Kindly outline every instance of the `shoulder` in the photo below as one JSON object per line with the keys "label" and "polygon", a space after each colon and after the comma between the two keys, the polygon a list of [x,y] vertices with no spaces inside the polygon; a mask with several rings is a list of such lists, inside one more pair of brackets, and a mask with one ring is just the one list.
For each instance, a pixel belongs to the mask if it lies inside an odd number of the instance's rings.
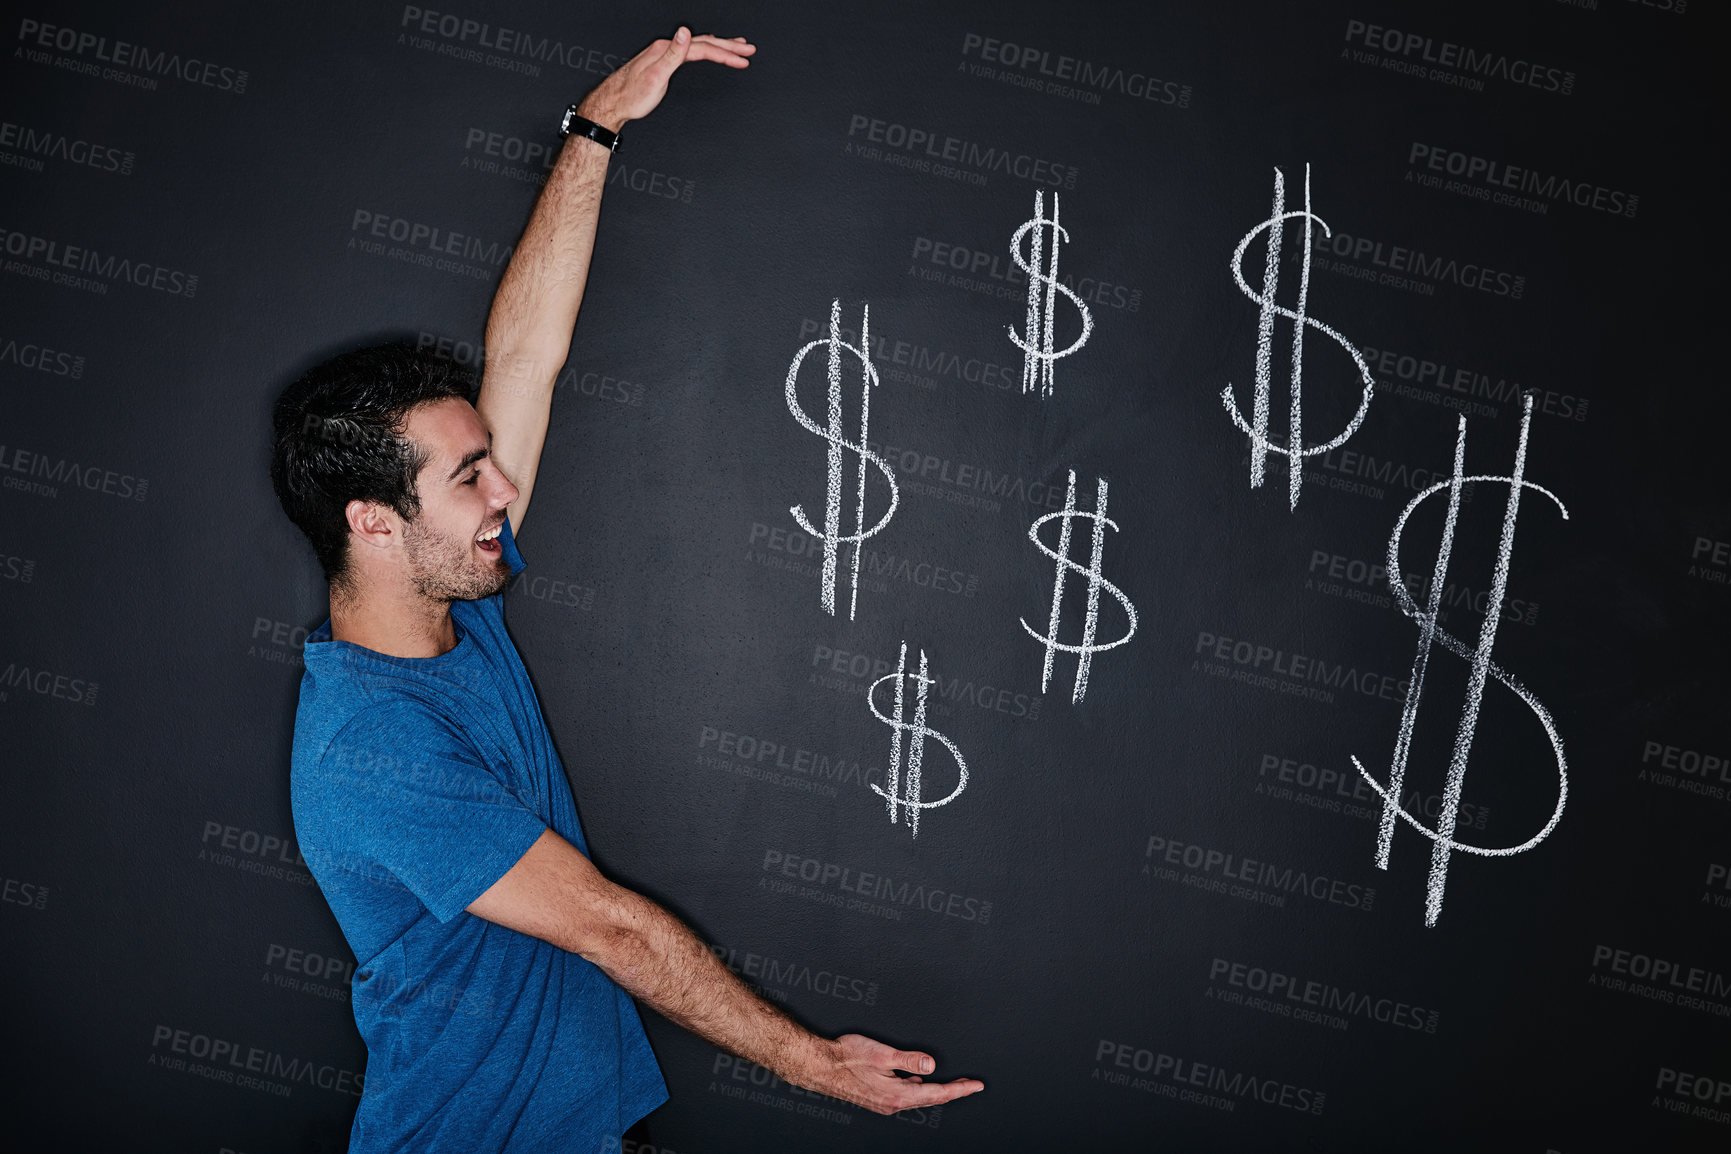
{"label": "shoulder", "polygon": [[420,804],[420,790],[429,781],[485,763],[459,723],[434,703],[409,697],[366,704],[315,742],[303,743],[297,732],[290,774],[290,801],[298,829],[326,831],[373,823],[381,813],[403,816],[402,807]]}
{"label": "shoulder", "polygon": [[469,746],[457,721],[437,701],[406,693],[371,699],[320,732],[303,734],[298,724],[291,770],[296,785],[321,779],[357,777],[400,769],[426,757],[467,753]]}

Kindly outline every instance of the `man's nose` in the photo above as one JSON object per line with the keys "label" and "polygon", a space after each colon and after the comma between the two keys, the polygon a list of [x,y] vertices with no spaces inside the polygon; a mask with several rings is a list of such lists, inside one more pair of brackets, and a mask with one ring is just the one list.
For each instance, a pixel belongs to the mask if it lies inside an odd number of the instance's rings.
{"label": "man's nose", "polygon": [[517,487],[495,466],[492,472],[495,476],[493,497],[496,503],[502,506],[507,506],[514,502],[519,494]]}

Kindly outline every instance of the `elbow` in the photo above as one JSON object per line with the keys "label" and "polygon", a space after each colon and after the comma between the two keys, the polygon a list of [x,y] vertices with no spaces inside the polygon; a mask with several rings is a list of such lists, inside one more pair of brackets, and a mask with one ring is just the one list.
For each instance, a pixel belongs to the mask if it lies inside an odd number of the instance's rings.
{"label": "elbow", "polygon": [[569,350],[569,345],[560,346],[550,342],[497,341],[488,339],[485,352],[486,376],[510,387],[512,392],[521,392],[528,388],[550,386],[564,367]]}
{"label": "elbow", "polygon": [[588,960],[619,981],[621,974],[629,974],[641,966],[648,952],[648,942],[638,920],[632,914],[624,891],[611,887],[618,892],[603,895],[580,911],[569,928],[563,948]]}
{"label": "elbow", "polygon": [[584,926],[575,934],[573,942],[567,949],[610,973],[615,970],[630,966],[641,955],[643,944],[641,936],[624,926]]}

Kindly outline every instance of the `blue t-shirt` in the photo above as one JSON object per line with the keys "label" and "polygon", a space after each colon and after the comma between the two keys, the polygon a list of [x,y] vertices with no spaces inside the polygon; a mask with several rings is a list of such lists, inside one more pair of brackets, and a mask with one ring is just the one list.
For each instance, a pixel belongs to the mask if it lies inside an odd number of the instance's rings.
{"label": "blue t-shirt", "polygon": [[[364,1088],[351,1135],[351,1154],[390,1151],[566,1151],[585,1154],[613,1148],[628,1126],[666,1100],[666,1088],[629,995],[581,956],[465,912],[549,827],[587,854],[572,795],[523,664],[504,626],[502,594],[450,606],[459,642],[448,653],[425,659],[400,659],[331,638],[328,621],[308,638],[293,745],[291,789],[294,823],[301,850],[359,962],[352,981],[353,1014],[368,1049]],[[513,575],[525,567],[507,523],[499,539]]]}

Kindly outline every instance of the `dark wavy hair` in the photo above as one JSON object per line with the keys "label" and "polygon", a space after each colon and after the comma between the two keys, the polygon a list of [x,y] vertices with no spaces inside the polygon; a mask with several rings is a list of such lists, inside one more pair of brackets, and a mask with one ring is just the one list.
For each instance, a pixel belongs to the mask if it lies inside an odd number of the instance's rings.
{"label": "dark wavy hair", "polygon": [[409,414],[418,406],[450,398],[469,398],[475,389],[472,374],[458,364],[404,344],[384,344],[343,353],[316,366],[284,389],[273,408],[274,441],[271,468],[272,481],[283,510],[310,540],[328,582],[337,587],[347,580],[349,531],[344,510],[355,499],[387,505],[408,521],[421,512],[415,479],[427,455],[404,434]]}

